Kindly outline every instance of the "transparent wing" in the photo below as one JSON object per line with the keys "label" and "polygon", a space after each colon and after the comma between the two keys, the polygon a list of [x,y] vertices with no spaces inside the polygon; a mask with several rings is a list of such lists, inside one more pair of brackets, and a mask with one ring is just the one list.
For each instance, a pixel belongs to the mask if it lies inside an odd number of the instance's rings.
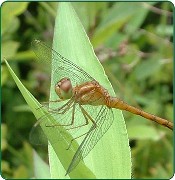
{"label": "transparent wing", "polygon": [[[85,121],[82,116],[82,118],[81,121],[75,121],[74,124],[70,125],[72,118],[77,118],[76,116],[76,112],[79,111],[77,104],[73,104],[69,109],[68,108],[64,114],[58,114],[61,113],[64,109],[57,110],[60,108],[59,105],[57,109],[49,109],[49,112],[39,118],[39,119],[32,128],[30,132],[29,139],[32,144],[37,145],[46,145],[48,144],[48,140],[41,127],[41,126],[45,126],[47,127],[49,131],[48,132],[49,136],[52,137],[52,143],[57,142],[64,139],[64,135],[62,131],[60,130],[62,129],[61,126],[63,126],[66,128],[67,124],[68,126],[72,135],[73,133],[73,129],[71,129],[72,127],[80,125],[76,122],[82,123],[81,122]],[[52,131],[55,130],[60,134],[56,137],[52,136]],[[48,118],[50,115],[55,119],[58,121],[54,121],[52,123],[50,119],[48,122]],[[74,114],[72,113],[73,111],[73,105],[75,110]],[[66,109],[66,106],[65,107]]]}
{"label": "transparent wing", "polygon": [[38,58],[39,61],[48,65],[48,68],[52,69],[51,68],[52,59],[54,59],[54,62],[57,62],[56,67],[54,67],[54,71],[53,78],[55,84],[61,79],[65,77],[69,77],[71,80],[73,86],[79,85],[79,84],[90,81],[95,80],[94,78],[93,78],[81,68],[66,58],[62,56],[62,55],[51,48],[42,42],[38,40],[34,40],[32,43],[32,48]]}
{"label": "transparent wing", "polygon": [[102,106],[102,107],[99,112],[96,118],[96,123],[97,127],[95,128],[94,129],[94,125],[90,128],[89,132],[84,139],[76,152],[68,168],[67,173],[67,174],[71,172],[79,163],[82,159],[86,157],[88,154],[94,147],[101,138],[107,131],[110,127],[112,125],[113,121],[114,118],[112,109],[111,109],[107,107]]}
{"label": "transparent wing", "polygon": [[[37,121],[33,127],[32,128],[29,135],[29,140],[31,144],[36,145],[42,145],[47,146],[48,144],[48,140],[46,135],[44,134],[39,122]],[[43,121],[42,122],[43,124]]]}
{"label": "transparent wing", "polygon": [[[54,109],[49,108],[48,113],[42,116],[33,127],[30,133],[29,138],[30,142],[35,145],[47,145],[48,143],[47,137],[45,135],[41,127],[42,125],[47,127],[48,129],[49,136],[52,136],[53,127],[60,134],[56,137],[52,137],[52,142],[55,143],[59,141],[64,139],[64,134],[61,130],[61,126],[64,126],[67,131],[74,137],[77,137],[81,135],[79,131],[81,127],[81,130],[86,132],[87,131],[87,127],[86,126],[82,126],[80,125],[85,125],[86,121],[86,120],[79,107],[79,104],[75,103],[73,103],[68,109],[66,105],[63,109],[62,107],[67,103],[66,101],[64,105],[60,105],[60,103],[57,103],[56,107],[58,108]],[[98,111],[97,112],[97,107],[93,107],[89,105],[83,108],[88,112],[92,112],[91,116],[94,120]],[[51,115],[56,121],[52,122],[54,123],[48,121],[47,117],[48,118]],[[65,113],[61,113],[66,109]],[[71,124],[72,120],[74,122]],[[91,123],[91,121],[88,122]]]}

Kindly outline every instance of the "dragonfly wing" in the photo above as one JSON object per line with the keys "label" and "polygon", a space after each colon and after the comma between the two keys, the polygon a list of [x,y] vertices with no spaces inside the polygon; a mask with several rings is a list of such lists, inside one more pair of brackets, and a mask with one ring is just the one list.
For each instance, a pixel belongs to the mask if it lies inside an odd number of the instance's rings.
{"label": "dragonfly wing", "polygon": [[[61,130],[63,125],[71,135],[73,135],[76,137],[80,135],[80,131],[79,133],[80,127],[78,127],[84,124],[85,124],[86,120],[81,112],[80,114],[79,104],[75,103],[71,106],[68,109],[66,105],[65,108],[65,109],[61,108],[59,103],[58,104],[57,109],[53,109],[49,108],[43,116],[41,116],[35,124],[30,132],[29,138],[30,142],[34,145],[46,145],[48,144],[48,140],[41,127],[42,126],[47,126],[49,136],[52,137],[52,143],[55,143],[61,140],[64,140],[66,135],[65,136],[64,132]],[[66,109],[66,112],[62,114],[58,114],[60,113],[59,107],[63,112]],[[57,131],[59,135],[55,136],[53,135],[54,131]],[[52,123],[52,119],[47,120],[50,116],[54,119]],[[71,123],[74,117],[74,121],[73,124],[71,124]],[[62,107],[68,103],[66,102]],[[74,112],[73,114],[73,110],[74,108]],[[79,112],[79,116],[78,114]]]}
{"label": "dragonfly wing", "polygon": [[[47,137],[43,131],[41,127],[42,126],[47,126],[48,130],[49,136],[52,137],[52,141],[53,143],[63,139],[64,135],[64,134],[61,129],[61,128],[62,127],[57,125],[63,125],[70,124],[72,116],[72,110],[73,106],[71,107],[62,115],[59,114],[60,111],[59,110],[58,111],[59,105],[57,109],[50,109],[52,108],[47,109],[47,110],[43,116],[41,116],[32,128],[30,132],[29,137],[30,142],[34,145],[46,145],[48,144],[48,140]],[[56,131],[58,132],[58,136],[56,138],[53,134],[55,130]],[[54,118],[52,119],[48,118],[50,117]],[[55,119],[58,119],[58,121],[55,121]],[[75,106],[76,108],[76,103]],[[66,102],[65,104],[67,104]],[[56,126],[54,126],[55,124]]]}
{"label": "dragonfly wing", "polygon": [[38,40],[34,40],[32,43],[32,48],[39,60],[43,63],[43,62],[47,64],[51,70],[51,61],[53,58],[55,62],[58,62],[54,68],[54,72],[53,76],[54,80],[54,83],[56,83],[61,79],[65,77],[69,77],[70,78],[72,83],[73,83],[73,86],[85,82],[95,80],[94,78],[93,78],[86,72],[81,68],[66,58],[64,57],[59,53],[48,46],[42,42]]}
{"label": "dragonfly wing", "polygon": [[46,146],[48,143],[48,141],[46,135],[44,134],[42,129],[40,125],[39,126],[40,122],[39,121],[41,120],[38,120],[32,128],[29,135],[29,141],[34,145],[42,145]]}
{"label": "dragonfly wing", "polygon": [[[47,126],[55,124],[55,120],[52,124],[52,120],[50,118],[48,121],[48,118],[51,114],[53,118],[56,114],[54,113],[50,113],[43,115],[35,124],[32,128],[29,135],[29,141],[34,145],[47,146],[48,144],[48,139],[44,132],[43,131],[42,127],[45,126]],[[48,136],[52,138],[52,143],[55,143],[61,140],[63,140],[64,134],[59,126],[51,127],[51,126],[46,128],[48,128]],[[57,132],[57,136],[54,135],[55,132]]]}
{"label": "dragonfly wing", "polygon": [[84,139],[76,152],[68,168],[67,173],[67,174],[71,172],[79,163],[82,159],[86,157],[88,154],[94,147],[101,138],[107,131],[109,129],[113,122],[114,117],[113,114],[112,109],[111,109],[107,107],[102,106],[102,107],[99,112],[95,120],[96,122],[97,127],[94,130],[94,125],[92,125],[92,126]]}

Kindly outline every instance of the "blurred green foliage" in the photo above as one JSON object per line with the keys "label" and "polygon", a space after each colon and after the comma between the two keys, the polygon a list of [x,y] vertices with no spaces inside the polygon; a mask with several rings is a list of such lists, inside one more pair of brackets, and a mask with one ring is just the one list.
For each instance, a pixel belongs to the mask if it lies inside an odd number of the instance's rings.
{"label": "blurred green foliage", "polygon": [[[144,110],[173,121],[173,45],[172,41],[173,33],[173,5],[169,2],[107,2],[78,2],[72,3],[89,36],[99,60],[101,61],[118,97],[132,105],[142,108]],[[43,70],[41,66],[34,62],[35,57],[30,47],[30,42],[34,39],[40,39],[44,41],[48,44],[52,42],[54,23],[54,19],[58,2],[4,2],[1,13],[2,19],[1,33],[2,37],[2,50],[1,59],[6,58],[22,82],[39,101],[47,101],[49,93],[48,84],[48,75]],[[1,167],[3,176],[7,178],[31,178],[35,176],[37,171],[37,166],[45,167],[33,151],[28,139],[28,135],[35,121],[33,116],[8,72],[6,66],[2,64],[1,69],[2,103],[1,147],[2,155]],[[132,153],[133,167],[133,178],[171,178],[173,171],[173,136],[171,131],[149,121],[123,111],[126,122]],[[47,159],[47,152],[42,148],[38,148],[41,155],[44,159]]]}

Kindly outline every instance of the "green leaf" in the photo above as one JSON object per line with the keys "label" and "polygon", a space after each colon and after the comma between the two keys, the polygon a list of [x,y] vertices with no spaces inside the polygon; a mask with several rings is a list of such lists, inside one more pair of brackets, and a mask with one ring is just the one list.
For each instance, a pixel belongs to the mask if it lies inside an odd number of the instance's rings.
{"label": "green leaf", "polygon": [[40,157],[35,151],[33,151],[34,157],[33,156],[34,162],[34,174],[35,178],[39,179],[43,179],[46,178],[50,179],[50,176],[49,167]]}
{"label": "green leaf", "polygon": [[6,30],[7,32],[9,28],[11,28],[10,26],[12,21],[14,20],[15,16],[17,16],[24,12],[26,9],[29,3],[30,2],[4,2],[2,6],[2,12],[3,16],[2,17],[2,28],[1,33],[3,34]]}
{"label": "green leaf", "polygon": [[19,165],[15,170],[13,176],[15,179],[23,178],[26,179],[28,178],[28,174],[27,169],[24,165]]}
{"label": "green leaf", "polygon": [[[127,22],[126,29],[127,34],[131,34],[131,35],[137,31],[140,27],[144,21],[145,19],[145,18],[149,12],[150,9],[146,7],[148,6],[152,6],[157,3],[155,2],[128,2],[128,6],[132,7],[133,9],[134,7],[135,12],[131,19]],[[124,3],[125,5],[127,4],[125,3]]]}
{"label": "green leaf", "polygon": [[159,34],[161,36],[172,36],[173,34],[173,25],[166,25],[166,26],[161,24],[159,26],[158,24],[156,31],[157,29],[157,34]]}
{"label": "green leaf", "polygon": [[[87,30],[94,26],[96,22],[96,18],[97,16],[100,17],[103,11],[106,10],[107,6],[109,2],[99,2],[101,3],[97,2],[75,2],[73,3],[72,4],[72,5],[74,8],[80,19],[82,24],[86,31]],[[81,5],[81,9],[80,7]]]}
{"label": "green leaf", "polygon": [[163,132],[158,132],[155,128],[145,125],[135,125],[133,126],[129,126],[128,129],[128,134],[130,139],[145,140],[145,139],[158,140],[163,136]]}
{"label": "green leaf", "polygon": [[92,42],[95,47],[103,43],[110,38],[113,34],[114,33],[125,25],[125,23],[129,21],[135,13],[136,12],[135,10],[136,6],[133,5],[127,6],[127,11],[126,8],[126,3],[124,2],[119,2],[115,4],[114,4],[112,8],[110,10],[108,14],[107,13],[104,19],[100,24],[98,28],[96,30],[93,37]]}
{"label": "green leaf", "polygon": [[153,58],[155,59],[150,59],[142,62],[138,65],[137,66],[134,71],[135,72],[133,72],[137,79],[137,80],[142,81],[140,80],[144,80],[160,70],[160,69],[162,65],[160,61],[157,61],[157,57]]}
{"label": "green leaf", "polygon": [[[149,8],[145,8],[146,5],[149,4],[151,5],[155,3],[153,2],[148,3],[136,2],[116,2],[112,7],[105,16],[104,20],[100,23],[93,36],[92,42],[95,47],[99,45],[104,44],[108,39],[112,38],[113,34],[117,34],[120,29],[124,27],[124,29],[126,33],[126,38],[130,34],[133,36],[132,34],[138,30],[138,29],[142,24],[145,19],[146,16],[149,11]],[[115,41],[119,41],[117,37],[115,37]]]}
{"label": "green leaf", "polygon": [[14,57],[16,53],[19,46],[19,43],[17,42],[11,41],[7,41],[3,43],[2,44],[2,50],[1,59],[5,58],[4,57],[8,59],[13,57],[13,55]]}
{"label": "green leaf", "polygon": [[[70,4],[71,3],[59,3],[55,25],[55,30],[53,44],[53,48],[61,54],[82,68],[98,81],[102,85],[109,91],[111,95],[115,95],[111,85],[108,80],[100,63],[93,51],[92,46],[75,12]],[[120,110],[114,110],[114,122],[112,126],[108,131],[98,143],[91,152],[84,160],[86,164],[93,172],[97,178],[131,178],[131,160],[130,151],[126,129],[123,117]],[[50,147],[49,152],[50,156],[51,174],[55,174],[57,171],[57,176],[52,176],[52,178],[65,178],[58,175],[62,172],[58,171],[58,165],[61,169],[62,167],[61,163],[55,164],[56,159],[53,151]],[[81,174],[86,175],[87,172],[82,171],[79,165],[68,175],[72,178],[80,178]],[[51,99],[55,99],[54,96],[54,85],[52,82],[51,91]],[[53,70],[55,66],[56,68],[57,62],[53,61]],[[70,70],[70,76],[72,75]]]}

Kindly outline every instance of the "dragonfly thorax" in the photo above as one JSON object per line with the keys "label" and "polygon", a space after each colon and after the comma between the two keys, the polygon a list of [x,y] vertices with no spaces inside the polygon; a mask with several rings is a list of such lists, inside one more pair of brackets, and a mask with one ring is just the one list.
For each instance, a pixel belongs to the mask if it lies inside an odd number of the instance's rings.
{"label": "dragonfly thorax", "polygon": [[78,85],[74,88],[73,89],[73,95],[76,102],[82,105],[94,105],[92,106],[105,105],[106,103],[106,98],[105,96],[106,90],[100,86],[98,82],[94,81],[90,81],[92,82],[87,82],[83,84],[79,85]]}
{"label": "dragonfly thorax", "polygon": [[58,82],[55,86],[55,90],[56,94],[60,97],[59,98],[64,100],[69,99],[72,97],[73,91],[72,84],[69,78],[65,77],[66,78],[63,78],[59,81]]}

